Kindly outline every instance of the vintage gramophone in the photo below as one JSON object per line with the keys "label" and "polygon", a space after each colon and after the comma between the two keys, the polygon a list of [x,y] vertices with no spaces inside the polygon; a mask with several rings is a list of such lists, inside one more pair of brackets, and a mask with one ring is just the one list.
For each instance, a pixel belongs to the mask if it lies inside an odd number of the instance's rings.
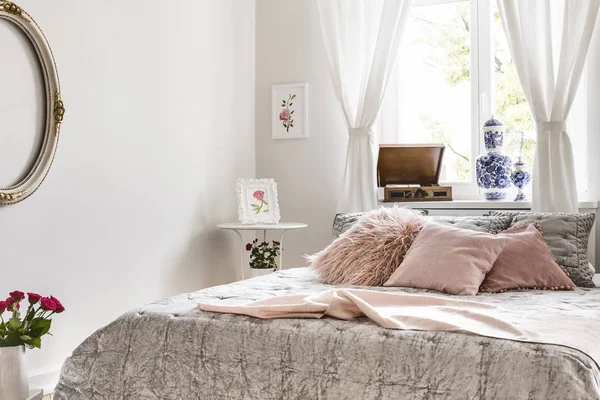
{"label": "vintage gramophone", "polygon": [[440,144],[413,144],[409,145],[391,144],[382,144],[379,148],[378,165],[377,163],[378,186],[384,188],[384,202],[445,201],[452,201],[452,186],[439,186],[439,179],[445,146]]}

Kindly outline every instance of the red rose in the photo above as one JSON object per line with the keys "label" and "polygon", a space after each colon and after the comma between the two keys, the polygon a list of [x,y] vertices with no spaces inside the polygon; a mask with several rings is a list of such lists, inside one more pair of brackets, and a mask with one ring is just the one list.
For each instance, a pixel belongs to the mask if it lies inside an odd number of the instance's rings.
{"label": "red rose", "polygon": [[279,119],[282,121],[286,121],[290,119],[290,114],[288,110],[287,109],[283,109],[280,114]]}
{"label": "red rose", "polygon": [[281,245],[279,244],[281,243],[277,241],[273,241],[273,244],[277,246]]}
{"label": "red rose", "polygon": [[261,246],[266,247],[270,244],[267,242],[263,242],[262,241]]}
{"label": "red rose", "polygon": [[25,299],[25,294],[22,292],[17,290],[17,291],[10,292],[9,295],[16,301],[20,301],[24,299]]}
{"label": "red rose", "polygon": [[264,191],[258,190],[254,192],[253,195],[254,198],[260,201],[263,199],[265,194]]}
{"label": "red rose", "polygon": [[251,251],[252,249],[252,244],[249,243],[246,245],[246,249],[247,251]]}
{"label": "red rose", "polygon": [[8,297],[5,302],[7,303],[7,311],[12,312],[20,309],[20,305],[18,301],[17,301],[12,297]]}
{"label": "red rose", "polygon": [[0,314],[4,313],[7,309],[8,307],[8,303],[4,301],[0,301]]}
{"label": "red rose", "polygon": [[34,304],[38,303],[42,296],[38,294],[30,292],[27,293],[29,303],[33,305]]}
{"label": "red rose", "polygon": [[46,297],[42,297],[41,300],[41,306],[43,310],[50,311],[54,311],[57,309],[57,305],[54,299]]}
{"label": "red rose", "polygon": [[56,305],[56,313],[61,313],[66,310],[65,309],[61,302],[57,299],[52,296],[49,298],[54,301]]}

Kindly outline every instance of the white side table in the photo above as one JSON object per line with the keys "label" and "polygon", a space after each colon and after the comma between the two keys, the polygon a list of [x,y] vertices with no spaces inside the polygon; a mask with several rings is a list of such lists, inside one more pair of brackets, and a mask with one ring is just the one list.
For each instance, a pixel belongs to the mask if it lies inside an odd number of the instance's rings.
{"label": "white side table", "polygon": [[244,240],[241,231],[258,230],[263,230],[263,241],[266,241],[266,236],[268,230],[280,231],[280,238],[279,240],[281,248],[279,265],[278,269],[281,269],[283,265],[283,238],[286,232],[290,230],[306,228],[308,224],[302,223],[290,223],[268,224],[253,224],[231,223],[226,223],[217,225],[218,228],[236,232],[240,239],[241,243],[241,263],[242,279],[244,279],[244,269],[245,265],[244,248]]}

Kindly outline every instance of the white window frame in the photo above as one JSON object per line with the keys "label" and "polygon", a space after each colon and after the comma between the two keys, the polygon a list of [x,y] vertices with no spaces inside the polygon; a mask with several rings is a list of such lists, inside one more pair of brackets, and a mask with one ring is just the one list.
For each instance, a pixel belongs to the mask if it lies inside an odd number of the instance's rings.
{"label": "white window frame", "polygon": [[[464,200],[481,199],[482,195],[476,181],[476,170],[475,165],[477,157],[485,152],[484,143],[482,139],[481,126],[492,115],[495,91],[493,68],[493,35],[492,28],[494,5],[493,0],[414,0],[411,7],[416,7],[465,2],[470,2],[471,56],[471,69],[470,73],[471,99],[471,180],[458,182],[444,181],[439,183],[453,186],[453,197],[457,200]],[[586,78],[586,70],[584,69],[579,88],[584,103],[587,101]],[[586,132],[586,142],[587,140],[587,120],[584,118],[577,122],[577,128]],[[587,188],[583,190],[579,189],[578,197],[582,200],[587,199]],[[528,189],[528,196],[531,197],[531,184]],[[587,103],[582,106],[587,111]],[[533,168],[531,164],[529,171]]]}

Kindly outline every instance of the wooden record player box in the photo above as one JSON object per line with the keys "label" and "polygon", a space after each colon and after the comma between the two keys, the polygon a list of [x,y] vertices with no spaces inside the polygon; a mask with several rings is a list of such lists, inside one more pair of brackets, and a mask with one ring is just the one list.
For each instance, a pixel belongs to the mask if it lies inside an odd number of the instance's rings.
{"label": "wooden record player box", "polygon": [[438,201],[452,201],[452,188],[448,186],[439,186],[439,179],[445,146],[440,144],[413,144],[409,145],[389,144],[382,144],[379,148],[378,165],[377,163],[378,186],[384,188],[384,202]]}

